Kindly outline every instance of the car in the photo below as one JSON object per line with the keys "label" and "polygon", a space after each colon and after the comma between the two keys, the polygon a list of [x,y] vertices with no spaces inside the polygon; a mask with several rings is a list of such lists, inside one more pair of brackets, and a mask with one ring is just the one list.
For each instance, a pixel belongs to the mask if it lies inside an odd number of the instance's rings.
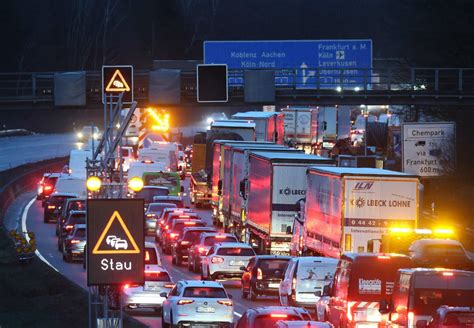
{"label": "car", "polygon": [[217,243],[209,250],[205,257],[202,258],[201,271],[201,280],[232,279],[241,280],[243,271],[242,267],[247,266],[250,259],[256,255],[254,250],[250,245],[243,243]]}
{"label": "car", "polygon": [[114,245],[114,247],[116,250],[120,249],[124,249],[124,250],[128,249],[128,242],[126,240],[120,239],[116,239]]}
{"label": "car", "polygon": [[442,239],[420,239],[415,241],[408,247],[408,254],[412,259],[415,265],[421,267],[429,267],[434,268],[438,267],[463,270],[474,270],[474,264],[468,256],[462,244],[458,240]]}
{"label": "car", "polygon": [[279,295],[279,287],[283,277],[287,265],[291,258],[290,256],[267,255],[258,255],[252,258],[251,258],[247,266],[245,268],[241,280],[242,298],[249,298],[253,301],[260,295]]}
{"label": "car", "polygon": [[58,237],[60,228],[68,218],[71,211],[76,210],[76,211],[85,210],[86,203],[86,199],[84,198],[68,198],[64,200],[59,216],[59,217],[56,223],[56,237],[57,235]]}
{"label": "car", "polygon": [[78,196],[77,194],[67,193],[62,193],[54,192],[45,202],[44,208],[43,219],[44,223],[55,222],[57,221],[63,205],[65,199],[70,198],[77,198]]}
{"label": "car", "polygon": [[324,322],[306,320],[304,321],[279,321],[274,324],[273,328],[331,328],[335,327],[331,324],[326,322]]}
{"label": "car", "polygon": [[98,140],[101,138],[101,134],[99,128],[96,126],[85,126],[81,129],[82,130],[76,134],[78,142],[86,142],[91,139]]}
{"label": "car", "polygon": [[200,240],[190,247],[188,253],[188,270],[194,272],[200,272],[201,266],[201,257],[205,256],[208,253],[209,249],[217,243],[234,242],[234,243],[239,242],[236,236],[232,234],[228,233],[212,232],[205,232],[200,235]]}
{"label": "car", "polygon": [[38,182],[37,189],[37,200],[41,200],[42,202],[43,207],[44,205],[44,201],[54,192],[57,179],[62,174],[58,173],[44,173],[42,179]]}
{"label": "car", "polygon": [[145,213],[145,232],[149,235],[154,235],[156,232],[157,221],[164,209],[169,208],[176,208],[176,204],[164,203],[150,203]]}
{"label": "car", "polygon": [[167,297],[163,304],[162,327],[183,327],[192,326],[229,328],[233,327],[234,307],[231,297],[220,283],[214,282],[191,280],[179,281],[169,294],[164,293],[160,294]]}
{"label": "car", "polygon": [[155,240],[159,245],[163,246],[163,239],[166,232],[171,227],[174,220],[179,219],[200,219],[200,218],[197,213],[190,212],[186,212],[176,211],[178,212],[173,212],[168,214],[166,217],[167,217],[164,221],[160,220],[155,236]]}
{"label": "car", "polygon": [[161,245],[161,241],[162,227],[167,220],[170,215],[174,213],[176,214],[180,214],[191,213],[192,211],[191,209],[187,208],[181,208],[172,207],[168,208],[165,208],[162,212],[161,216],[158,218],[157,223],[155,237],[155,242]]}
{"label": "car", "polygon": [[71,211],[68,218],[60,228],[58,236],[57,246],[58,244],[58,250],[64,253],[65,249],[64,239],[67,237],[77,224],[85,224],[86,222],[86,212],[84,211]]}
{"label": "car", "polygon": [[312,321],[311,316],[308,311],[302,308],[277,306],[260,306],[254,308],[248,309],[244,312],[236,324],[235,328],[273,328],[276,323],[280,321]]}
{"label": "car", "polygon": [[161,202],[159,203],[165,202],[174,204],[179,208],[185,208],[183,198],[180,196],[173,196],[169,195],[171,196],[154,196],[153,198],[153,202]]}
{"label": "car", "polygon": [[122,300],[125,310],[129,310],[149,308],[153,309],[158,312],[161,311],[163,303],[167,298],[161,294],[165,293],[168,294],[174,286],[174,283],[168,272],[164,267],[157,265],[145,265],[144,273],[145,281],[143,285],[135,285],[125,284],[122,288]]}
{"label": "car", "polygon": [[[278,290],[280,304],[284,306],[292,306],[313,307],[318,300],[322,293],[324,286],[330,284],[334,275],[338,261],[337,259],[321,257],[297,257],[291,259],[285,270],[283,278]],[[319,294],[318,297],[315,293]]]}
{"label": "car", "polygon": [[153,265],[157,265],[161,266],[162,264],[160,254],[155,244],[151,242],[145,241],[145,264]]}
{"label": "car", "polygon": [[163,196],[165,197],[170,194],[169,193],[169,189],[167,187],[159,186],[144,186],[140,191],[136,192],[134,198],[142,198],[144,199],[145,209],[147,208],[149,204],[155,202],[160,202],[158,201],[154,201],[154,197],[159,196],[159,197]]}
{"label": "car", "polygon": [[76,259],[82,259],[84,256],[84,249],[86,242],[86,224],[76,224],[70,234],[65,237],[63,244],[63,260],[66,262],[70,262]]}
{"label": "car", "polygon": [[194,243],[198,241],[201,234],[205,232],[217,232],[216,228],[210,227],[191,227],[193,228],[188,227],[183,230],[182,236],[172,243],[171,247],[172,263],[179,266],[184,260],[188,260],[188,250]]}
{"label": "car", "polygon": [[433,317],[429,322],[421,320],[417,322],[417,327],[421,327],[426,326],[429,328],[442,328],[465,327],[474,327],[474,307],[454,307],[443,305],[437,309],[436,313]]}
{"label": "car", "polygon": [[[180,219],[173,220],[170,224],[168,229],[163,232],[162,245],[162,249],[165,254],[170,254],[172,245],[175,240],[179,239],[183,232],[184,228],[189,227],[202,227],[206,226],[205,222],[199,219],[185,218],[186,219],[178,218]],[[169,226],[166,224],[165,228]]]}

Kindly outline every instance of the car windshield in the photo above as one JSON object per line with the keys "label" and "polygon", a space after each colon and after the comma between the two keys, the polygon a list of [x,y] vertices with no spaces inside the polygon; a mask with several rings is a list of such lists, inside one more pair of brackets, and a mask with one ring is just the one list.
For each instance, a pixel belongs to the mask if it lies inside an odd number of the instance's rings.
{"label": "car windshield", "polygon": [[67,222],[69,224],[85,224],[85,215],[83,214],[79,214],[81,215],[71,215]]}
{"label": "car windshield", "polygon": [[446,316],[443,323],[444,326],[474,326],[474,312],[449,312]]}
{"label": "car windshield", "polygon": [[167,272],[148,270],[150,271],[145,270],[145,281],[151,281],[166,282],[170,282],[171,280],[169,275]]}
{"label": "car windshield", "polygon": [[467,306],[474,307],[474,290],[434,289],[419,288],[415,289],[414,306],[414,312],[421,315],[435,313],[438,308],[443,305],[456,306]]}
{"label": "car windshield", "polygon": [[250,248],[246,248],[235,247],[231,248],[219,248],[216,255],[233,256],[255,256],[255,252]]}
{"label": "car windshield", "polygon": [[84,238],[86,236],[86,232],[85,229],[77,229],[74,236],[78,238]]}
{"label": "car windshield", "polygon": [[227,298],[226,292],[223,288],[205,287],[188,287],[184,290],[183,297],[202,298]]}
{"label": "car windshield", "polygon": [[279,314],[275,313],[277,314],[272,314],[260,315],[255,318],[253,327],[264,328],[270,328],[274,327],[275,323],[281,320],[288,321],[296,321],[301,320],[301,318],[297,316],[293,315]]}
{"label": "car windshield", "polygon": [[151,247],[145,247],[145,264],[154,265],[158,265],[159,263],[158,264],[157,254],[155,248]]}
{"label": "car windshield", "polygon": [[258,267],[262,270],[263,276],[264,278],[269,277],[274,277],[276,272],[279,271],[281,275],[284,271],[289,260],[290,259],[264,259],[260,261],[259,262]]}
{"label": "car windshield", "polygon": [[214,246],[215,243],[220,242],[238,242],[237,238],[232,236],[219,236],[221,237],[214,236],[210,236],[205,238],[204,243],[205,246]]}

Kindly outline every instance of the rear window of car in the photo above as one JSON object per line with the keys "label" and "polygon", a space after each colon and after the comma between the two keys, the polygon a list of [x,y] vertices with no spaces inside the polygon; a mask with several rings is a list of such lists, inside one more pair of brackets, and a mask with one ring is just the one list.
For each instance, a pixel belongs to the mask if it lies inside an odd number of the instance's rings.
{"label": "rear window of car", "polygon": [[145,264],[155,265],[159,265],[158,260],[155,248],[151,247],[146,247],[145,250]]}
{"label": "rear window of car", "polygon": [[467,306],[474,307],[474,290],[439,289],[417,288],[414,294],[414,312],[421,315],[426,315],[435,313],[438,308],[443,305],[458,306]]}
{"label": "rear window of car", "polygon": [[227,296],[224,289],[223,288],[205,287],[188,287],[184,289],[183,297],[202,298],[227,298]]}
{"label": "rear window of car", "polygon": [[431,256],[447,256],[445,255],[452,256],[464,256],[464,252],[463,250],[460,246],[456,245],[436,244],[438,245],[427,245],[425,248],[426,255]]}
{"label": "rear window of car", "polygon": [[233,256],[255,256],[255,251],[254,253],[253,249],[247,248],[234,247],[232,248],[219,248],[216,255]]}
{"label": "rear window of car", "polygon": [[79,214],[81,215],[71,215],[68,220],[67,223],[70,224],[85,224],[85,215],[83,214]]}
{"label": "rear window of car", "polygon": [[53,205],[62,205],[65,199],[70,198],[72,197],[60,196],[54,196],[50,198],[48,203],[52,204]]}
{"label": "rear window of car", "polygon": [[198,241],[201,234],[206,231],[200,230],[189,230],[191,231],[187,231],[183,237],[183,241],[184,240],[192,242],[196,242]]}
{"label": "rear window of car", "polygon": [[255,318],[253,327],[264,328],[270,328],[274,327],[275,323],[282,320],[287,321],[298,321],[302,319],[298,316],[292,315],[279,314],[275,313],[277,314],[272,314],[260,315]]}
{"label": "rear window of car", "polygon": [[164,203],[166,204],[151,204],[149,207],[148,211],[155,212],[159,212],[161,213],[165,208],[176,207],[176,205],[174,204],[168,204]]}
{"label": "rear window of car", "polygon": [[79,238],[84,237],[86,236],[86,232],[85,229],[77,229],[74,236]]}
{"label": "rear window of car", "polygon": [[474,312],[449,312],[446,316],[443,323],[444,326],[474,326]]}
{"label": "rear window of car", "polygon": [[215,246],[213,245],[217,242],[238,242],[237,238],[232,236],[226,236],[223,238],[218,238],[215,236],[210,236],[205,238],[204,243],[205,246]]}
{"label": "rear window of car", "polygon": [[85,201],[70,201],[68,204],[69,211],[70,210],[83,210],[85,207]]}
{"label": "rear window of car", "polygon": [[204,223],[199,221],[192,221],[188,222],[177,222],[174,226],[172,230],[175,232],[182,232],[184,228],[189,227],[200,227],[204,226]]}
{"label": "rear window of car", "polygon": [[149,281],[168,282],[172,280],[167,272],[159,271],[146,271],[145,269],[145,281]]}
{"label": "rear window of car", "polygon": [[259,261],[258,266],[262,271],[263,275],[266,276],[274,274],[276,271],[280,271],[280,273],[282,273],[286,267],[288,263],[289,259],[264,259]]}

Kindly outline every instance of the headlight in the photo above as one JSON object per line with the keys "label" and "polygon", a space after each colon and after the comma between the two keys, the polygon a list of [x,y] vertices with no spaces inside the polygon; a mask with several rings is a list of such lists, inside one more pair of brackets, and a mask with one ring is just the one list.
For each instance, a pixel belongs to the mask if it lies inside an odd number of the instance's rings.
{"label": "headlight", "polygon": [[81,139],[83,138],[83,135],[80,131],[77,135],[78,138]]}
{"label": "headlight", "polygon": [[95,133],[94,132],[93,137],[94,139],[98,139],[99,138],[99,134]]}

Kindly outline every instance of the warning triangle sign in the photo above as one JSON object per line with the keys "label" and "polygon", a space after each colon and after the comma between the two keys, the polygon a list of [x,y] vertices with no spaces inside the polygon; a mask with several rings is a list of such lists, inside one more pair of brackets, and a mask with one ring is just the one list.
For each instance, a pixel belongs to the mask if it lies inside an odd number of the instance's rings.
{"label": "warning triangle sign", "polygon": [[106,87],[106,92],[121,92],[125,91],[129,92],[130,88],[127,82],[118,68],[116,70],[109,81]]}
{"label": "warning triangle sign", "polygon": [[[92,251],[92,254],[137,254],[141,252],[137,245],[134,239],[119,213],[118,211],[114,211],[112,215],[108,221],[95,246]],[[117,233],[117,229],[115,229],[116,232],[112,234],[109,232],[114,222],[119,222],[119,233]]]}

